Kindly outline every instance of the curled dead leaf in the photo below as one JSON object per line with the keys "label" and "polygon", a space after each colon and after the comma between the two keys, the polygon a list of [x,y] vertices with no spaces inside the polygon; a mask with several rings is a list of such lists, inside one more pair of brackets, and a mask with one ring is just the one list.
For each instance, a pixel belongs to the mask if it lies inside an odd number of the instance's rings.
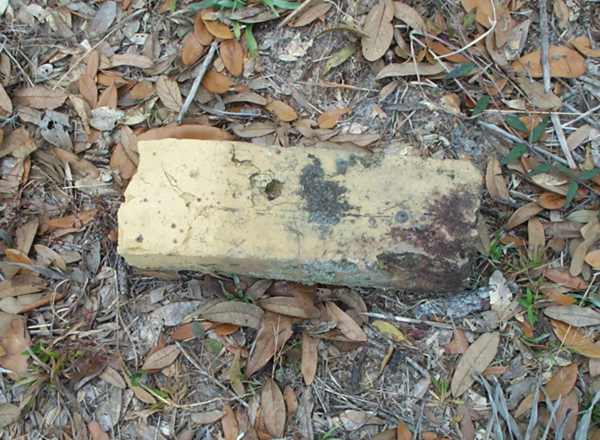
{"label": "curled dead leaf", "polygon": [[302,335],[302,347],[301,370],[304,381],[307,386],[312,384],[316,375],[318,363],[318,350],[319,340],[309,335],[305,331]]}
{"label": "curled dead leaf", "polygon": [[273,436],[279,438],[283,437],[285,432],[286,414],[286,407],[282,392],[277,384],[272,379],[268,378],[263,388],[261,395],[261,401],[265,426],[268,432]]}
{"label": "curled dead leaf", "polygon": [[487,189],[493,199],[499,201],[505,201],[510,200],[510,196],[508,190],[502,171],[501,164],[495,156],[491,156],[488,160],[486,170],[485,180]]}
{"label": "curled dead leaf", "polygon": [[350,113],[351,109],[347,107],[340,107],[342,108],[337,108],[324,112],[319,116],[318,121],[319,128],[326,129],[334,128],[342,117],[346,114]]}
{"label": "curled dead leaf", "polygon": [[406,23],[409,27],[418,31],[423,32],[426,28],[425,23],[423,19],[419,13],[412,7],[405,3],[398,1],[393,2],[394,8],[394,17]]}
{"label": "curled dead leaf", "polygon": [[225,40],[234,38],[233,34],[227,25],[217,20],[214,16],[214,12],[210,9],[206,9],[201,12],[202,21],[203,20],[207,30],[211,34],[215,37]]}
{"label": "curled dead leaf", "polygon": [[439,74],[445,72],[444,68],[440,63],[432,64],[407,62],[399,64],[397,63],[390,64],[381,69],[375,78],[378,80],[390,77],[417,76],[417,75],[424,76],[430,76]]}
{"label": "curled dead leaf", "polygon": [[267,364],[277,351],[281,349],[293,334],[291,318],[270,312],[265,312],[260,328],[258,332],[253,350],[248,359],[245,371],[247,377],[250,377],[256,372]]}
{"label": "curled dead leaf", "polygon": [[191,65],[197,62],[206,50],[206,46],[202,44],[197,36],[194,32],[189,32],[191,33],[187,34],[183,41],[181,51],[181,57],[183,65]]}
{"label": "curled dead leaf", "polygon": [[579,52],[587,57],[600,57],[600,49],[593,49],[591,43],[590,39],[586,36],[581,36],[573,39],[569,41],[569,44],[576,48]]}

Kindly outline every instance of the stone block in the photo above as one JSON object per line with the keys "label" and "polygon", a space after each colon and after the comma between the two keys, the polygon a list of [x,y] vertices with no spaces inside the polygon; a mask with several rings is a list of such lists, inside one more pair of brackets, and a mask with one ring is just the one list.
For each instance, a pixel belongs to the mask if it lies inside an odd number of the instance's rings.
{"label": "stone block", "polygon": [[482,181],[479,171],[469,161],[424,159],[404,156],[397,148],[375,153],[360,153],[334,149],[263,146],[239,142],[165,139],[139,142],[140,162],[138,170],[125,193],[125,202],[119,210],[119,251],[129,264],[140,268],[234,273],[264,278],[353,286],[387,287],[425,291],[446,291],[462,288],[470,273],[470,257],[474,254],[477,235],[475,226]]}

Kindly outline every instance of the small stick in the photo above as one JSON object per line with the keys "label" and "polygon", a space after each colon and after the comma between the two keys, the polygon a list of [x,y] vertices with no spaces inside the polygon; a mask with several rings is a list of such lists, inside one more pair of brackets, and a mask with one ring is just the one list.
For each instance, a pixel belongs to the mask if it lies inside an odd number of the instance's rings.
{"label": "small stick", "polygon": [[[551,88],[551,82],[550,67],[548,59],[549,55],[549,35],[547,15],[547,0],[539,0],[540,27],[541,41],[541,58],[543,70],[543,75],[544,89],[545,93],[549,93]],[[574,160],[566,140],[559,116],[555,114],[551,114],[551,119],[562,151],[567,161],[568,165],[571,169],[577,169],[577,165]]]}
{"label": "small stick", "polygon": [[209,50],[198,70],[197,75],[193,83],[189,93],[185,100],[183,104],[180,112],[176,120],[177,124],[181,124],[183,119],[196,95],[202,80],[214,58],[217,48],[218,41],[214,41],[211,45]]}

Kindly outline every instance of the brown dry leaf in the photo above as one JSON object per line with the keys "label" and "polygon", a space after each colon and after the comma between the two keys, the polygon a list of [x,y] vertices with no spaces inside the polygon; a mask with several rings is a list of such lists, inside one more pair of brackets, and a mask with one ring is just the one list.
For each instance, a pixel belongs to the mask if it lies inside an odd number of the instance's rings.
{"label": "brown dry leaf", "polygon": [[500,340],[499,333],[486,333],[480,336],[465,352],[458,363],[451,381],[451,392],[454,397],[458,397],[470,388],[474,381],[473,374],[481,373],[488,367],[495,357],[497,352]]}
{"label": "brown dry leaf", "polygon": [[61,161],[66,162],[78,173],[89,176],[95,178],[100,177],[100,172],[96,166],[91,162],[84,159],[80,158],[75,154],[71,152],[64,150],[60,148],[53,148],[52,151],[55,156]]}
{"label": "brown dry leaf", "polygon": [[156,140],[168,138],[183,139],[214,140],[232,140],[233,138],[230,134],[219,128],[203,125],[181,125],[179,126],[168,126],[151,129],[137,136],[137,141],[152,140]]}
{"label": "brown dry leaf", "polygon": [[[564,426],[562,439],[567,440],[572,440],[577,428],[577,420],[579,413],[579,398],[577,392],[573,390],[565,397],[561,401],[559,408],[553,421],[553,428],[556,432],[559,426]],[[568,421],[564,419],[568,417]]]}
{"label": "brown dry leaf", "polygon": [[396,0],[393,4],[394,8],[394,17],[402,21],[407,24],[410,28],[414,29],[422,33],[426,30],[426,26],[424,21],[420,14],[412,7],[404,3]]}
{"label": "brown dry leaf", "polygon": [[600,358],[600,346],[587,336],[578,330],[569,325],[560,321],[552,320],[551,321],[555,333],[560,342],[566,347],[586,357],[596,359]]}
{"label": "brown dry leaf", "polygon": [[230,405],[226,404],[223,407],[223,416],[221,420],[224,438],[226,440],[237,440],[239,433],[239,428],[237,420],[234,412]]}
{"label": "brown dry leaf", "polygon": [[110,0],[102,3],[96,12],[90,24],[89,31],[91,34],[102,35],[108,31],[113,23],[117,16],[117,5],[115,1]]}
{"label": "brown dry leaf", "polygon": [[100,62],[100,55],[98,50],[92,50],[89,54],[86,59],[86,65],[85,74],[89,75],[92,78],[96,78]]}
{"label": "brown dry leaf", "polygon": [[491,156],[488,160],[487,164],[485,180],[486,180],[486,186],[492,198],[497,201],[505,201],[510,200],[510,196],[508,190],[505,179],[502,174],[501,164],[495,156]]}
{"label": "brown dry leaf", "polygon": [[487,28],[489,28],[494,17],[494,6],[496,11],[496,17],[500,16],[502,13],[500,5],[495,1],[492,7],[492,0],[461,0],[462,5],[466,12],[476,12],[476,19],[478,23]]}
{"label": "brown dry leaf", "polygon": [[112,56],[111,63],[111,67],[126,66],[139,67],[137,68],[146,69],[152,67],[154,63],[151,59],[143,55],[131,54],[116,54]]}
{"label": "brown dry leaf", "polygon": [[283,392],[284,399],[286,404],[288,421],[295,415],[299,405],[296,394],[292,387],[288,385],[286,385]]}
{"label": "brown dry leaf", "polygon": [[254,122],[247,125],[239,124],[235,124],[231,126],[232,131],[240,138],[252,138],[265,136],[275,132],[277,128],[273,123],[269,122]]}
{"label": "brown dry leaf", "polygon": [[397,440],[398,438],[397,430],[398,429],[394,428],[392,429],[388,429],[383,431],[379,433],[373,437],[373,440]]}
{"label": "brown dry leaf", "polygon": [[[550,67],[550,75],[555,78],[576,78],[586,73],[586,66],[584,58],[576,51],[564,46],[551,46],[549,50],[548,60]],[[537,50],[521,57],[512,64],[513,69],[518,72],[526,72],[534,78],[540,78],[544,75],[541,63],[541,50]]]}
{"label": "brown dry leaf", "polygon": [[586,124],[579,127],[567,137],[567,144],[571,150],[573,150],[597,136],[600,132],[591,126]]}
{"label": "brown dry leaf", "polygon": [[545,246],[545,239],[544,226],[538,218],[534,217],[528,220],[528,254],[531,259],[535,259],[539,257],[543,251]]}
{"label": "brown dry leaf", "polygon": [[224,74],[220,73],[213,69],[212,69],[207,72],[202,81],[202,85],[203,85],[205,89],[212,93],[219,94],[223,94],[227,92],[231,88],[233,84],[231,80]]}
{"label": "brown dry leaf", "polygon": [[255,305],[238,301],[223,301],[207,308],[203,310],[200,316],[207,320],[220,323],[232,324],[250,328],[259,329],[264,312],[261,308]]}
{"label": "brown dry leaf", "polygon": [[281,391],[278,385],[270,378],[268,378],[262,390],[261,399],[264,421],[266,429],[272,436],[280,438],[284,436],[286,420],[286,411],[285,402]]}
{"label": "brown dry leaf", "polygon": [[227,25],[217,20],[211,19],[211,15],[213,14],[213,11],[209,9],[205,9],[201,14],[202,19],[209,33],[218,38],[225,40],[234,38],[233,34]]}
{"label": "brown dry leaf", "polygon": [[21,316],[0,312],[0,346],[5,351],[0,358],[0,366],[11,371],[8,375],[12,380],[18,380],[26,375],[28,367],[28,359],[27,350],[31,343],[27,330],[25,320]]}
{"label": "brown dry leaf", "polygon": [[19,127],[11,132],[5,140],[3,144],[0,144],[0,158],[10,154],[14,157],[24,159],[37,149],[38,147],[31,136],[28,130],[24,127]]}
{"label": "brown dry leaf", "polygon": [[225,68],[234,76],[240,76],[243,71],[244,51],[242,46],[238,40],[234,39],[221,41],[219,48],[219,52]]}
{"label": "brown dry leaf", "polygon": [[570,13],[568,8],[564,0],[553,0],[553,12],[557,19],[558,20],[558,24],[561,29],[565,29],[569,23]]}
{"label": "brown dry leaf", "polygon": [[290,106],[282,101],[278,100],[273,100],[267,104],[265,108],[276,116],[282,121],[287,122],[295,121],[298,117],[298,115],[294,109]]}
{"label": "brown dry leaf", "polygon": [[[453,51],[440,42],[435,40],[428,42],[428,47],[437,55],[445,55]],[[470,60],[461,54],[455,54],[446,57],[443,59],[450,62],[457,63],[468,63]]]}
{"label": "brown dry leaf", "polygon": [[191,413],[190,417],[193,422],[200,425],[212,424],[222,419],[224,415],[224,411],[220,410],[211,410],[213,411],[208,411],[197,413]]}
{"label": "brown dry leaf", "polygon": [[318,363],[318,350],[319,340],[310,336],[307,332],[303,332],[302,337],[302,347],[301,370],[304,381],[307,386],[310,386],[313,382],[316,375]]}
{"label": "brown dry leaf", "polygon": [[600,249],[596,249],[586,254],[585,258],[585,262],[595,269],[599,269],[600,267]]}
{"label": "brown dry leaf", "polygon": [[299,14],[297,18],[290,23],[290,27],[300,27],[305,26],[311,23],[317,19],[321,19],[324,18],[328,11],[331,9],[332,5],[328,3],[319,3],[309,7],[303,12]]}
{"label": "brown dry leaf", "polygon": [[41,109],[53,110],[61,106],[67,98],[67,95],[61,91],[52,89],[42,86],[34,86],[31,87],[20,89],[15,92],[13,96],[15,104]]}
{"label": "brown dry leaf", "polygon": [[306,319],[313,319],[319,317],[320,312],[313,304],[299,301],[299,299],[293,297],[278,296],[274,297],[270,297],[259,301],[258,304],[264,310],[284,315]]}
{"label": "brown dry leaf", "polygon": [[530,99],[532,104],[537,108],[544,110],[552,110],[560,107],[562,103],[562,100],[552,92],[545,92],[543,83],[532,81],[523,77],[518,77],[517,81],[520,87],[527,95]]}
{"label": "brown dry leaf", "polygon": [[28,254],[31,248],[33,242],[38,230],[39,224],[39,219],[36,218],[18,227],[15,232],[16,245],[18,249],[22,251],[23,253]]}
{"label": "brown dry leaf", "polygon": [[194,23],[194,32],[200,44],[204,46],[207,46],[211,44],[214,38],[212,34],[208,31],[204,22],[202,19],[202,14],[198,13],[195,18]]}
{"label": "brown dry leaf", "polygon": [[563,397],[570,393],[576,383],[578,371],[578,365],[572,362],[570,365],[563,367],[558,370],[544,387],[545,392],[552,401],[556,400],[560,397]]}
{"label": "brown dry leaf", "polygon": [[118,171],[118,172],[122,179],[127,180],[131,179],[137,170],[136,165],[126,153],[124,148],[120,143],[116,143],[114,148],[110,160],[110,165],[111,169]]}
{"label": "brown dry leaf", "polygon": [[243,396],[245,394],[245,390],[244,386],[241,381],[242,377],[241,369],[240,356],[240,350],[236,351],[233,359],[227,372],[227,376],[229,380],[231,387],[235,393],[239,396]]}
{"label": "brown dry leaf", "polygon": [[358,324],[346,313],[338,307],[335,303],[327,302],[326,305],[326,309],[332,320],[336,322],[337,327],[341,333],[349,339],[356,342],[367,342],[367,336]]}
{"label": "brown dry leaf", "polygon": [[[10,98],[6,92],[3,85],[0,82],[0,115],[7,116],[13,113],[13,107],[12,102]],[[1,139],[0,142],[1,144]]]}
{"label": "brown dry leaf", "polygon": [[586,290],[587,284],[582,278],[575,276],[570,275],[567,271],[560,269],[545,269],[543,273],[545,277],[556,283],[570,288],[576,290]]}
{"label": "brown dry leaf", "polygon": [[463,330],[459,329],[455,329],[453,337],[449,344],[446,346],[445,351],[450,354],[462,354],[468,349],[469,345],[468,340]]}
{"label": "brown dry leaf", "polygon": [[394,7],[391,0],[379,0],[377,4],[370,10],[364,22],[363,31],[367,36],[364,36],[361,41],[362,45],[362,53],[365,59],[369,61],[375,61],[383,56],[390,46],[393,40],[393,28],[392,21],[394,14]]}
{"label": "brown dry leaf", "polygon": [[256,342],[253,350],[248,359],[245,371],[247,377],[251,377],[254,373],[266,365],[269,361],[285,344],[293,334],[291,318],[269,312],[265,312],[262,323],[256,338]]}
{"label": "brown dry leaf", "polygon": [[396,440],[412,440],[412,435],[405,423],[401,422],[400,422],[396,429]]}
{"label": "brown dry leaf", "polygon": [[351,109],[347,107],[340,107],[342,108],[337,108],[324,112],[319,116],[318,121],[319,128],[326,129],[330,129],[335,127],[338,123],[342,117],[344,115],[351,112]]}
{"label": "brown dry leaf", "polygon": [[536,202],[539,205],[545,209],[554,210],[561,209],[564,205],[567,199],[562,195],[549,192],[543,192],[539,197]]}
{"label": "brown dry leaf", "polygon": [[77,228],[87,224],[95,218],[97,211],[96,209],[91,209],[80,212],[76,215],[68,215],[63,217],[48,219],[43,225],[43,231],[51,231],[59,229],[64,229]]}
{"label": "brown dry leaf", "polygon": [[519,208],[512,214],[507,223],[505,227],[508,230],[520,225],[536,215],[541,212],[543,208],[534,202],[529,203],[524,205]]}
{"label": "brown dry leaf", "polygon": [[176,112],[180,110],[183,103],[181,94],[179,86],[177,82],[165,76],[160,76],[156,83],[156,91],[158,96],[163,104],[169,109]]}
{"label": "brown dry leaf", "polygon": [[378,80],[390,77],[417,76],[417,72],[421,76],[427,76],[436,75],[445,72],[444,68],[440,63],[432,64],[407,62],[399,64],[395,63],[387,65],[377,73],[376,79]]}
{"label": "brown dry leaf", "polygon": [[187,34],[183,41],[181,51],[181,57],[183,65],[191,65],[195,63],[199,60],[206,50],[206,46],[202,45],[195,32],[191,32]]}
{"label": "brown dry leaf", "polygon": [[108,107],[112,109],[117,109],[118,99],[118,92],[115,82],[103,90],[98,99],[97,107]]}
{"label": "brown dry leaf", "polygon": [[95,421],[92,421],[88,423],[88,429],[91,439],[92,440],[110,440],[110,438],[108,434],[103,431],[99,423]]}
{"label": "brown dry leaf", "polygon": [[79,91],[82,96],[90,106],[91,108],[95,108],[97,104],[98,99],[98,95],[96,83],[94,79],[90,76],[86,74],[82,74],[79,79]]}
{"label": "brown dry leaf", "polygon": [[591,43],[590,39],[586,36],[581,36],[573,39],[569,41],[569,44],[576,48],[579,52],[587,57],[600,57],[600,49],[593,49]]}
{"label": "brown dry leaf", "polygon": [[600,325],[600,312],[588,307],[583,307],[575,305],[561,305],[559,306],[549,306],[544,309],[544,314],[550,318],[564,322],[575,327],[583,327]]}
{"label": "brown dry leaf", "polygon": [[142,367],[143,370],[159,370],[167,367],[173,363],[176,360],[180,353],[180,351],[177,345],[168,345],[150,354],[146,359]]}

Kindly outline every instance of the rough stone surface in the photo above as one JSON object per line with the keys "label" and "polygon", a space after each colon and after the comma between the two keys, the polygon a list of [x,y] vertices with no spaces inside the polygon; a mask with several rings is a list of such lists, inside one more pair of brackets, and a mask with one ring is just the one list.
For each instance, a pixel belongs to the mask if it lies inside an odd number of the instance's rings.
{"label": "rough stone surface", "polygon": [[301,282],[443,291],[457,289],[464,285],[470,271],[469,258],[474,251],[477,237],[475,225],[482,179],[477,169],[467,161],[444,161],[405,157],[396,149],[376,154],[351,152],[331,149],[266,147],[245,143],[167,139],[139,143],[140,162],[138,171],[126,191],[126,201],[119,211],[119,251],[131,265],[144,268],[172,270],[181,269],[215,272],[229,272],[267,278],[294,280]]}

